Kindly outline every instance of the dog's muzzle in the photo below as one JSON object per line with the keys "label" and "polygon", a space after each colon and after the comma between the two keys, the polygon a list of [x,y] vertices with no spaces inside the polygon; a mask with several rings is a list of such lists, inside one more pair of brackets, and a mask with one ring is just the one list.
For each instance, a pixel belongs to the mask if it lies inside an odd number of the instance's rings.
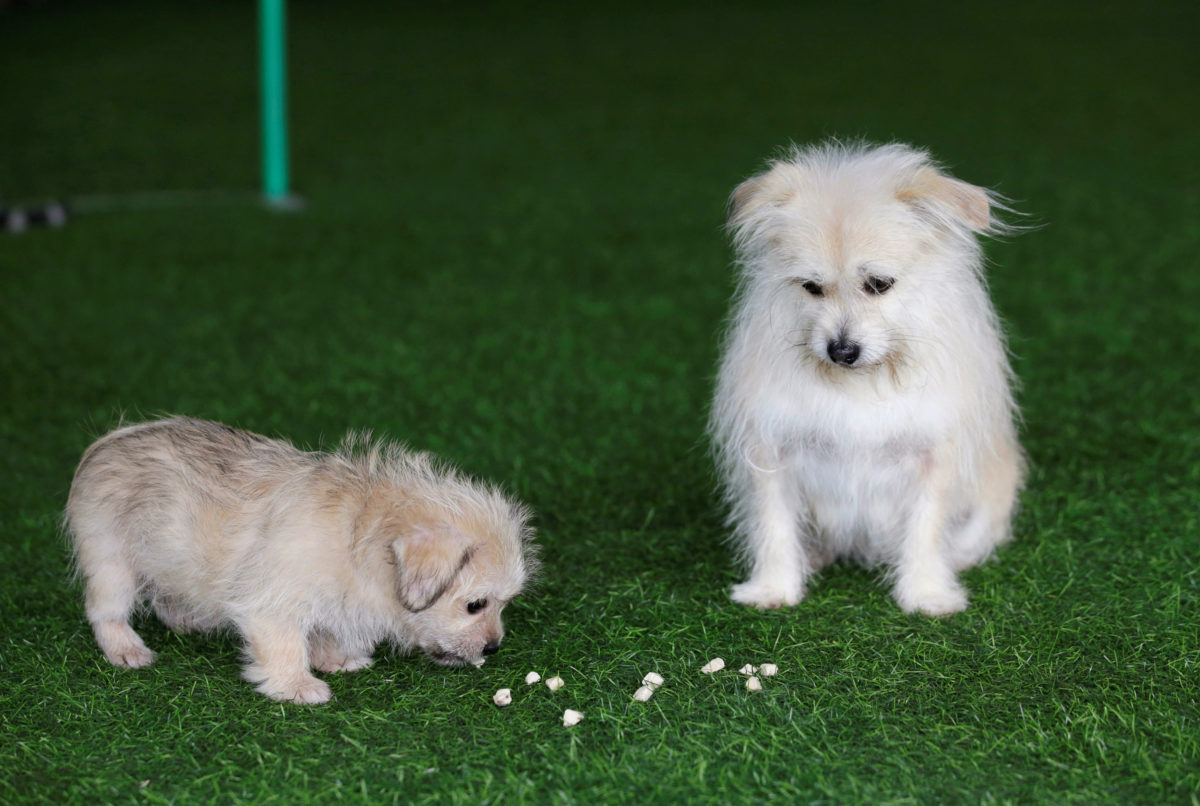
{"label": "dog's muzzle", "polygon": [[843,336],[836,338],[827,342],[827,354],[832,361],[839,365],[849,367],[855,363],[860,355],[861,349],[859,344],[848,339]]}

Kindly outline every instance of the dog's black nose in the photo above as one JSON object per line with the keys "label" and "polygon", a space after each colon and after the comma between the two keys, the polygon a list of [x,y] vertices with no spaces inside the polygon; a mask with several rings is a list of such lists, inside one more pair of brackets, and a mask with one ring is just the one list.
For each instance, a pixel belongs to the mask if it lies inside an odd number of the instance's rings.
{"label": "dog's black nose", "polygon": [[482,649],[483,654],[490,655],[498,651],[500,647],[500,643],[497,641],[490,641]]}
{"label": "dog's black nose", "polygon": [[856,343],[848,340],[843,337],[840,337],[834,340],[830,340],[827,345],[827,352],[831,360],[838,364],[845,366],[852,366],[860,354],[860,346]]}

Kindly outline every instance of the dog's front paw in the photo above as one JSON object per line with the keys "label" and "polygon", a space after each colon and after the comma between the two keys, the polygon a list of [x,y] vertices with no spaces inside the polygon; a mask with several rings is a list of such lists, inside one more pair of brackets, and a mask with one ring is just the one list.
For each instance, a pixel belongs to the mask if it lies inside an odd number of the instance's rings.
{"label": "dog's front paw", "polygon": [[275,700],[293,702],[299,704],[319,704],[327,702],[332,698],[332,692],[328,684],[316,677],[309,677],[291,681],[280,681],[269,679],[262,682],[255,690]]}
{"label": "dog's front paw", "polygon": [[965,590],[956,582],[937,586],[928,585],[898,584],[895,591],[895,598],[901,609],[908,613],[921,613],[928,616],[939,617],[947,616],[966,610],[968,599]]}
{"label": "dog's front paw", "polygon": [[764,609],[775,609],[798,604],[803,597],[803,590],[759,581],[752,580],[732,586],[730,593],[732,600],[738,603]]}

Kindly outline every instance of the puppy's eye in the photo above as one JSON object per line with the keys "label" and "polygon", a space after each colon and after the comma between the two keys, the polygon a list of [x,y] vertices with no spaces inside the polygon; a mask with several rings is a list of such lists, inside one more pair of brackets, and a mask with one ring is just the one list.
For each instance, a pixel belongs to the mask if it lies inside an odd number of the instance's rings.
{"label": "puppy's eye", "polygon": [[808,280],[801,283],[801,287],[815,297],[821,297],[824,295],[824,291],[821,285],[811,280]]}
{"label": "puppy's eye", "polygon": [[487,607],[488,601],[487,599],[480,599],[467,603],[467,609],[468,613],[473,615],[481,611]]}
{"label": "puppy's eye", "polygon": [[863,288],[867,293],[878,295],[886,293],[894,284],[894,279],[874,276],[869,276],[864,283]]}

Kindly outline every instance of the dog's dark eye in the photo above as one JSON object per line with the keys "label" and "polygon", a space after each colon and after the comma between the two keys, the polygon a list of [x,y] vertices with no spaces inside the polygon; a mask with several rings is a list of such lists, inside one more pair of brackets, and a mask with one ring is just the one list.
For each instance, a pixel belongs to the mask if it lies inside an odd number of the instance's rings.
{"label": "dog's dark eye", "polygon": [[822,297],[824,293],[822,286],[814,281],[809,280],[802,283],[801,287],[812,295],[818,297]]}
{"label": "dog's dark eye", "polygon": [[894,285],[894,279],[888,278],[869,276],[864,283],[863,288],[868,294],[881,295],[888,291]]}
{"label": "dog's dark eye", "polygon": [[486,608],[488,601],[487,599],[478,599],[480,600],[475,600],[467,604],[467,610],[469,614],[475,614]]}

